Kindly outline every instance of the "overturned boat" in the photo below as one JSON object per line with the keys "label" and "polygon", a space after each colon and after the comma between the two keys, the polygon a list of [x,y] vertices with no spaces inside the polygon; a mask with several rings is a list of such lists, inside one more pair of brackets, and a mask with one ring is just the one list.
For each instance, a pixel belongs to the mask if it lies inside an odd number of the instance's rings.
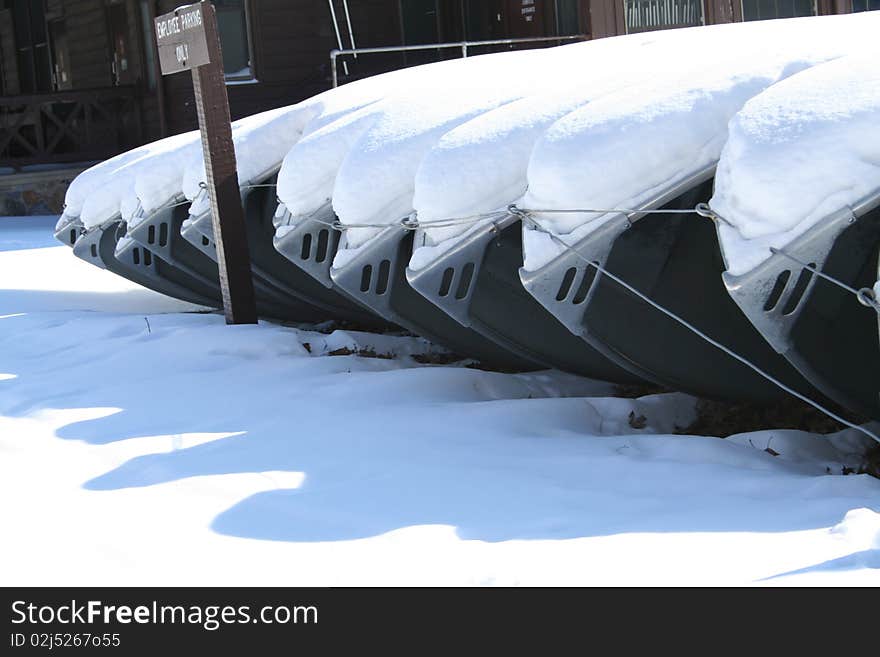
{"label": "overturned boat", "polygon": [[327,204],[309,216],[294,218],[282,205],[279,209],[278,225],[274,246],[288,260],[328,289],[337,290],[390,323],[398,325],[461,354],[501,368],[519,370],[538,369],[540,365],[527,359],[518,357],[460,325],[431,304],[414,290],[406,281],[406,266],[411,256],[413,233],[398,224],[389,226],[341,267],[334,267],[333,263],[344,237],[335,227],[337,223],[331,205]]}
{"label": "overturned boat", "polygon": [[[204,250],[185,238],[181,233],[182,226],[189,216],[189,201],[179,200],[150,213],[137,215],[129,224],[127,236],[132,241],[125,243],[124,248],[131,249],[130,243],[150,250],[163,260],[198,282],[199,286],[209,287],[221,299],[219,271],[211,240]],[[326,314],[315,307],[297,300],[288,298],[284,293],[255,277],[254,286],[258,315],[302,321],[319,321],[326,318]]]}
{"label": "overturned boat", "polygon": [[880,142],[876,139],[880,110],[880,76],[875,52],[849,55],[804,71],[766,90],[740,111],[731,123],[728,144],[719,166],[712,208],[725,220],[716,227],[727,269],[723,279],[730,296],[765,339],[822,393],[861,418],[880,419],[880,349],[876,337],[878,308],[874,293],[880,243]]}
{"label": "overturned boat", "polygon": [[118,215],[94,228],[86,229],[78,216],[63,214],[55,230],[55,237],[64,244],[72,247],[75,256],[95,266],[107,270],[150,289],[178,299],[215,308],[221,301],[211,286],[202,285],[199,281],[176,269],[146,248],[125,237],[127,223]]}
{"label": "overturned boat", "polygon": [[[367,326],[385,325],[379,318],[342,295],[320,283],[301,269],[296,267],[274,247],[274,218],[278,211],[275,187],[277,172],[276,166],[273,171],[258,177],[255,182],[241,185],[241,196],[244,212],[254,285],[259,297],[271,299],[279,306],[276,316],[304,321],[310,319],[334,319],[354,321]],[[195,214],[191,213],[181,226],[181,236],[215,263],[217,256],[213,236],[213,222],[210,206],[202,204]],[[323,239],[319,236],[315,244],[316,252],[329,237],[326,229]]]}
{"label": "overturned boat", "polygon": [[[632,214],[616,214],[571,244],[557,236],[567,246],[554,260],[532,271],[522,270],[520,279],[527,290],[565,326],[611,360],[646,379],[671,388],[710,398],[770,402],[786,394],[775,384],[744,363],[709,343],[692,329],[700,331],[799,392],[810,394],[814,391],[792,367],[773,350],[726,293],[720,276],[724,268],[713,225],[700,215],[676,212],[691,209],[711,198],[713,167],[708,167],[664,192]],[[652,302],[647,302],[598,270],[594,263],[626,282]],[[658,305],[685,319],[689,327],[659,310]],[[524,231],[538,230],[534,225],[524,227]]]}
{"label": "overturned boat", "polygon": [[[430,302],[409,284],[405,270],[412,254],[414,233],[399,225],[385,227],[376,237],[357,249],[355,254],[340,265],[331,267],[330,275],[333,282],[353,297],[386,319],[431,340],[444,345],[461,354],[501,368],[516,370],[532,370],[546,367],[543,363],[511,350],[471,328],[461,324]],[[459,280],[460,291],[466,295],[472,281],[470,276]]]}
{"label": "overturned boat", "polygon": [[[538,363],[597,379],[620,383],[645,383],[644,379],[627,369],[621,367],[574,334],[525,290],[519,279],[519,271],[522,266],[522,230],[520,216],[507,212],[498,219],[469,232],[441,255],[418,267],[409,266],[406,270],[406,281],[421,295],[460,324],[474,331],[511,352]],[[426,237],[424,229],[415,233],[415,243],[424,245]]]}
{"label": "overturned boat", "polygon": [[[877,312],[872,304],[880,250],[880,192],[879,188],[876,193],[826,217],[822,221],[748,272],[736,275],[725,272],[723,277],[728,293],[764,338],[822,393],[843,407],[864,417],[880,420],[880,347],[877,340]],[[840,287],[835,280],[851,288]]]}

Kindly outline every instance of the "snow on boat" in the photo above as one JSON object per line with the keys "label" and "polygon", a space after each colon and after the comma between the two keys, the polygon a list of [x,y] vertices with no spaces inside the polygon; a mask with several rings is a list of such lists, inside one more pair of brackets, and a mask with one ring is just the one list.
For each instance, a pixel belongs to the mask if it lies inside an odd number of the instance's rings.
{"label": "snow on boat", "polygon": [[731,297],[768,342],[824,394],[860,416],[880,419],[880,346],[877,341],[877,314],[871,306],[860,303],[857,295],[814,273],[818,271],[856,290],[869,290],[876,280],[880,243],[880,93],[879,53],[846,57],[797,74],[750,101],[731,123],[730,138],[720,162],[712,208],[728,222],[717,229],[727,268],[723,278]]}
{"label": "snow on boat", "polygon": [[[136,242],[154,250],[165,260],[206,284],[213,285],[219,296],[219,274],[212,233],[203,234],[195,229],[198,217],[207,220],[202,223],[211,224],[210,207],[204,192],[205,166],[201,150],[192,153],[182,172],[177,177],[176,195],[153,212],[142,211],[130,221],[128,235]],[[259,173],[267,167],[276,169],[283,156],[299,138],[305,125],[315,115],[312,106],[291,106],[258,114],[235,122],[232,127],[239,179],[246,181],[242,188],[246,226],[249,219],[261,221],[267,190],[254,188],[251,180],[258,179],[261,184],[270,184],[275,172]],[[327,320],[328,312],[266,280],[261,271],[255,268],[253,282],[259,315],[303,321]],[[177,210],[183,206],[190,206],[188,211]]]}
{"label": "snow on boat", "polygon": [[[537,358],[536,351],[476,327],[462,324],[410,286],[405,275],[412,253],[412,235],[399,222],[414,210],[415,181],[423,158],[444,135],[468,122],[531,97],[548,99],[560,94],[564,96],[548,114],[578,105],[589,94],[588,83],[602,79],[601,75],[585,81],[582,91],[566,95],[571,79],[562,73],[574,67],[584,70],[597,69],[615,53],[656,41],[674,41],[663,35],[635,35],[624,39],[594,42],[541,51],[513,53],[476,58],[470,63],[457,62],[458,72],[442,83],[442,98],[434,88],[385,98],[371,124],[353,145],[337,171],[332,196],[332,205],[344,229],[329,273],[333,282],[363,303],[394,322],[465,352],[506,353],[533,366],[547,366],[549,359]],[[636,378],[605,362],[603,367],[590,368],[591,375],[631,381]],[[466,298],[471,280],[467,275],[456,282],[456,294]],[[692,30],[682,40],[692,45],[703,37],[709,43],[710,37]],[[625,83],[610,72],[604,75],[605,83],[621,86]],[[484,171],[468,183],[479,188],[488,172]],[[559,75],[549,75],[547,71],[559,71]],[[497,160],[505,160],[506,151]]]}
{"label": "snow on boat", "polygon": [[[524,95],[532,69],[540,68],[536,58],[519,53],[474,58],[473,62],[452,61],[428,67],[418,85],[391,95],[377,103],[322,127],[297,144],[285,160],[279,185],[279,197],[285,206],[276,235],[276,247],[294,263],[340,289],[387,320],[406,327],[466,355],[497,365],[519,369],[539,367],[537,363],[513,354],[449,318],[406,284],[405,268],[411,254],[412,234],[400,226],[399,220],[412,211],[413,176],[423,153],[445,132],[464,121]],[[336,218],[348,226],[340,239],[329,231]],[[511,83],[518,63],[524,78],[516,84]],[[327,203],[332,197],[333,216]],[[314,260],[311,245],[317,244]]]}
{"label": "snow on boat", "polygon": [[[665,386],[709,397],[769,401],[783,394],[779,388],[747,365],[716,348],[690,329],[602,274],[591,263],[598,263],[668,310],[800,392],[814,392],[799,373],[775,353],[726,294],[720,276],[724,268],[713,228],[704,218],[675,211],[690,210],[711,197],[713,170],[726,140],[728,119],[750,98],[782,78],[870,43],[869,25],[837,21],[838,31],[830,30],[821,46],[806,37],[822,20],[791,21],[776,33],[776,43],[756,56],[726,63],[683,79],[671,88],[663,84],[638,86],[597,100],[557,121],[536,145],[529,167],[529,190],[522,200],[524,208],[602,210],[567,214],[536,212],[537,224],[524,229],[525,264],[521,279],[526,288],[568,328],[622,367]],[[618,207],[638,212],[614,212]],[[731,26],[746,31],[752,26]]]}
{"label": "snow on boat", "polygon": [[[518,100],[486,113],[446,133],[423,159],[416,174],[414,204],[421,225],[414,238],[416,248],[407,269],[407,280],[413,288],[456,321],[504,347],[543,364],[600,379],[619,382],[644,382],[639,376],[617,364],[571,332],[523,288],[518,273],[522,266],[521,219],[504,209],[523,195],[527,187],[527,165],[535,142],[556,120],[596,99],[637,82],[666,77],[671,82],[702,38],[718,46],[714,31],[689,30],[656,35],[601,40],[585,51],[579,62],[582,74],[573,80],[563,68],[556,91]],[[483,220],[468,222],[454,219],[487,215]]]}

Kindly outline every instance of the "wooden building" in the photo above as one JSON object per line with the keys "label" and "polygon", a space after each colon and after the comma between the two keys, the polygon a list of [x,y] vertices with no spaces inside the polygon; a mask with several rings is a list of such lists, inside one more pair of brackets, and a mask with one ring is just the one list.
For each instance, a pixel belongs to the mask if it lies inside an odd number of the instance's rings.
{"label": "wooden building", "polygon": [[[375,47],[512,38],[528,38],[573,35],[596,38],[631,32],[734,21],[880,9],[880,0],[212,0],[217,8],[232,117],[236,118],[300,100],[330,87],[330,51],[335,48]],[[100,159],[143,142],[196,127],[191,77],[186,73],[162,78],[158,70],[152,27],[153,16],[170,11],[186,0],[0,0],[0,167]],[[405,66],[462,55],[459,49],[402,52],[340,57],[340,82]],[[469,47],[469,55],[516,46],[508,46]]]}

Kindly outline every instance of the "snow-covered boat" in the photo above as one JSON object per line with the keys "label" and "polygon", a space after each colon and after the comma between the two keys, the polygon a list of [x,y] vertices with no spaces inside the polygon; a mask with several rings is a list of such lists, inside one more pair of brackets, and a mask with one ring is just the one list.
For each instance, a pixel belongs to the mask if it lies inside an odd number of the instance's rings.
{"label": "snow-covered boat", "polygon": [[126,236],[126,223],[119,221],[89,231],[80,238],[74,248],[74,253],[86,260],[155,291],[183,300],[210,307],[218,307],[221,303],[217,288],[165,261],[151,249],[140,244]]}
{"label": "snow-covered boat", "polygon": [[730,299],[721,280],[723,265],[712,224],[704,218],[673,211],[691,208],[710,199],[712,188],[711,170],[706,170],[642,206],[644,210],[667,209],[670,213],[618,215],[573,244],[566,251],[541,268],[520,274],[524,286],[537,300],[574,333],[611,360],[649,380],[675,389],[713,398],[770,401],[784,394],[778,387],[740,361],[713,346],[690,329],[596,270],[595,262],[648,297],[653,302],[685,319],[689,324],[803,393],[812,391],[783,358],[776,354]]}
{"label": "snow-covered boat", "polygon": [[[254,284],[261,298],[269,293],[277,297],[281,317],[300,320],[315,316],[325,319],[338,319],[351,320],[368,325],[382,324],[381,320],[339,293],[321,284],[314,278],[295,266],[273,246],[275,228],[273,222],[277,209],[275,187],[277,167],[272,171],[259,176],[252,182],[247,182],[241,186],[241,198],[244,211]],[[216,251],[213,238],[213,226],[210,208],[206,203],[201,203],[182,225],[181,233],[183,237],[212,260],[216,261]]]}
{"label": "snow-covered boat", "polygon": [[[462,354],[496,366],[518,370],[541,369],[544,365],[517,352],[508,349],[473,329],[459,323],[424,297],[409,284],[406,277],[406,268],[412,254],[413,232],[398,225],[391,225],[381,230],[379,234],[357,249],[355,254],[338,267],[336,262],[330,269],[331,280],[348,294],[383,318]],[[469,280],[463,283],[464,294],[470,284]]]}
{"label": "snow-covered boat", "polygon": [[[751,98],[801,69],[804,61],[823,63],[848,47],[843,38],[819,48],[792,39],[771,56],[725,60],[673,85],[652,82],[613,92],[557,120],[535,145],[528,166],[529,187],[519,206],[532,210],[523,231],[524,265],[520,280],[533,296],[574,333],[618,365],[659,384],[711,398],[771,401],[786,393],[747,363],[758,363],[768,374],[804,394],[815,393],[803,377],[771,348],[726,293],[721,277],[724,266],[712,222],[693,211],[712,197],[712,178],[728,136],[728,122]],[[594,263],[633,287],[643,298],[598,270]],[[705,336],[736,353],[736,357],[705,340]]]}
{"label": "snow-covered boat", "polygon": [[712,209],[725,219],[717,228],[727,270],[723,277],[729,294],[767,341],[827,397],[862,417],[880,419],[880,348],[876,339],[877,313],[872,302],[880,245],[880,145],[880,76],[876,52],[845,57],[802,71],[752,99],[730,123],[730,138],[720,161]]}
{"label": "snow-covered boat", "polygon": [[822,219],[819,223],[753,269],[740,275],[724,274],[724,282],[731,297],[768,342],[808,379],[822,393],[842,406],[862,416],[880,419],[880,347],[877,341],[877,314],[871,306],[860,303],[853,293],[814,273],[814,269],[856,290],[870,289],[877,279],[878,253],[880,249],[880,192],[875,193]]}
{"label": "snow-covered boat", "polygon": [[[181,234],[182,225],[189,217],[189,204],[182,199],[147,215],[138,213],[129,223],[126,235],[130,239],[117,248],[117,257],[123,257],[123,252],[139,247],[149,250],[156,256],[198,283],[199,288],[206,287],[214,292],[217,299],[221,298],[218,267],[212,242],[204,248],[195,245]],[[264,280],[255,276],[253,282],[259,315],[305,321],[318,321],[327,319],[327,313],[310,304],[290,297]],[[204,243],[201,234],[198,241]]]}
{"label": "snow-covered boat", "polygon": [[[573,329],[567,336],[559,319],[523,291],[517,270],[523,264],[516,217],[505,216],[504,208],[513,202],[524,208],[557,208],[567,215],[536,213],[560,237],[606,255],[629,224],[627,216],[613,213],[577,213],[573,208],[657,208],[656,201],[690,206],[709,197],[711,172],[725,139],[727,120],[749,97],[804,66],[838,56],[856,40],[855,32],[823,40],[820,45],[807,33],[820,27],[815,21],[786,23],[659,34],[640,44],[632,37],[601,44],[608,52],[584,50],[583,74],[550,93],[537,93],[490,110],[453,128],[434,144],[421,161],[416,176],[415,206],[420,227],[407,276],[412,285],[439,307],[462,323],[507,346],[549,364],[601,378],[652,378],[658,382],[716,396],[738,396],[740,389],[774,395],[775,389],[723,353],[703,358],[709,366],[719,360],[736,373],[723,384],[714,384],[715,372],[690,373],[691,360],[642,364],[638,350],[593,338],[580,321],[588,307],[599,307],[590,292],[596,270],[557,250],[558,270],[533,271],[541,244],[525,245],[532,267],[526,276],[547,308],[566,320]],[[697,217],[690,220],[671,214],[647,217],[633,236],[652,226],[643,256],[664,262],[664,247],[691,243],[707,250],[702,256],[687,256],[695,273],[715,276],[714,294],[737,321],[723,324],[735,335],[734,344],[753,345],[752,354],[773,354],[723,295],[715,239]],[[611,303],[600,314],[614,338],[651,331],[650,325],[635,325],[623,304]],[[631,267],[641,246],[625,237],[618,248]],[[757,57],[743,53],[736,35],[748,29]],[[688,40],[711,40],[705,59],[693,60],[690,54],[703,46]],[[663,273],[646,262],[639,281]],[[686,340],[675,344],[684,353],[702,348]],[[527,220],[524,237],[540,235]],[[590,232],[589,224],[611,219],[608,224]],[[576,335],[585,332],[590,339],[577,344]],[[681,178],[690,170],[695,171],[693,179]],[[394,134],[388,127],[377,134]],[[708,313],[720,311],[709,303]],[[746,327],[745,337],[734,329]]]}

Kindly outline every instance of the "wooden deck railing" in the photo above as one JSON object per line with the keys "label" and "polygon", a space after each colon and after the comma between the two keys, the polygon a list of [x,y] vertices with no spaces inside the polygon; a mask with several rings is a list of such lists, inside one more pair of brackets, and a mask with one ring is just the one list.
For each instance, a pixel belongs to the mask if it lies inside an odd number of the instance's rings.
{"label": "wooden deck railing", "polygon": [[69,91],[41,94],[0,97],[0,166],[20,167],[28,164],[69,162],[102,159],[142,142],[143,134],[140,99],[136,87],[113,87],[102,89]]}
{"label": "wooden deck railing", "polygon": [[693,26],[702,24],[702,5],[701,0],[627,0],[624,4],[626,16],[627,31],[631,33],[660,29]]}

